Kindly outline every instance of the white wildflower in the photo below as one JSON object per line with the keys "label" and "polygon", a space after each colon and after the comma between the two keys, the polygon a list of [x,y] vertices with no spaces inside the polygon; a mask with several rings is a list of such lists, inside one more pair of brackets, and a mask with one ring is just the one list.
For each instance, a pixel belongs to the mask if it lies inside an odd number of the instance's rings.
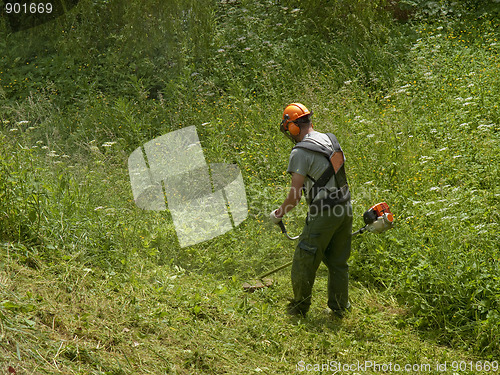
{"label": "white wildflower", "polygon": [[453,220],[458,218],[455,216],[446,216],[441,218],[443,219],[441,220]]}
{"label": "white wildflower", "polygon": [[484,125],[479,125],[477,128],[478,130],[487,131],[495,124],[491,124],[487,125],[483,124]]}

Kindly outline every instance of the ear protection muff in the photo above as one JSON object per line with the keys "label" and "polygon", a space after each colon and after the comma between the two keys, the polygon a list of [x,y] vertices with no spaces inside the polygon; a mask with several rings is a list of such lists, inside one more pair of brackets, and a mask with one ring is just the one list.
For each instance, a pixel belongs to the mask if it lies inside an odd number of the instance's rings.
{"label": "ear protection muff", "polygon": [[288,131],[289,131],[291,135],[295,136],[299,134],[300,132],[300,127],[293,122],[288,122]]}

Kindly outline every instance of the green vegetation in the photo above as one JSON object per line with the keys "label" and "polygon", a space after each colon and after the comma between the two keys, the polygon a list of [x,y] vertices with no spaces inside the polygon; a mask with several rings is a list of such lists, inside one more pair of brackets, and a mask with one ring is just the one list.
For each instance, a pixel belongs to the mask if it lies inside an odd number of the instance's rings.
{"label": "green vegetation", "polygon": [[[359,363],[433,365],[419,372],[477,374],[500,358],[499,142],[500,42],[497,2],[475,1],[342,1],[168,1],[82,0],[68,15],[33,29],[11,34],[6,20],[0,20],[0,265],[0,371],[34,374],[47,373],[90,374],[296,373],[306,364]],[[321,311],[326,307],[325,270],[320,267],[310,316],[298,322],[283,315],[291,289],[287,270],[276,274],[274,287],[245,295],[241,283],[290,260],[293,247],[267,219],[268,213],[282,202],[290,179],[285,172],[291,144],[277,130],[282,110],[291,101],[300,101],[313,110],[316,129],[335,132],[345,151],[357,226],[362,226],[362,212],[376,202],[387,201],[395,214],[397,228],[381,235],[366,234],[354,239],[351,263],[353,313],[342,321],[328,321]],[[236,230],[196,246],[180,249],[169,213],[144,212],[133,203],[126,162],[131,151],[156,136],[195,124],[208,162],[237,163],[244,174],[250,216]],[[303,205],[286,220],[291,233],[300,231],[306,209]],[[380,368],[368,368],[366,373],[390,372]],[[437,363],[447,364],[447,372],[437,371]]]}

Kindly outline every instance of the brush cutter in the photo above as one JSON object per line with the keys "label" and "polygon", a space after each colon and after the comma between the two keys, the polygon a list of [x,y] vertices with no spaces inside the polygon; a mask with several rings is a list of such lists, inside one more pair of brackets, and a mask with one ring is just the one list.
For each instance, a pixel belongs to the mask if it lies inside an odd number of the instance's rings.
{"label": "brush cutter", "polygon": [[[353,237],[361,234],[367,231],[376,234],[384,232],[394,227],[394,218],[387,203],[382,202],[370,207],[363,215],[363,219],[366,225],[351,234]],[[242,288],[246,291],[252,292],[259,289],[271,286],[274,280],[266,277],[291,265],[293,262],[291,261],[263,274],[258,277],[253,284],[244,283]],[[299,236],[291,236],[290,237],[282,220],[278,224],[280,227],[283,234],[290,240],[295,240],[299,238]]]}

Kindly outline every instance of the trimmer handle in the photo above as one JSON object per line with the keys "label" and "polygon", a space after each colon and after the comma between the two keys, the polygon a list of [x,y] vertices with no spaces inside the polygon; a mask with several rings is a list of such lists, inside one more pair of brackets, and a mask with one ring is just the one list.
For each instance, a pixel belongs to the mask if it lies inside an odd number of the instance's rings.
{"label": "trimmer handle", "polygon": [[279,227],[281,228],[281,232],[284,234],[288,233],[287,232],[284,224],[282,220],[278,222]]}
{"label": "trimmer handle", "polygon": [[286,237],[291,240],[295,240],[299,238],[299,236],[292,237],[288,234],[284,224],[283,221],[281,221],[277,223],[281,229],[282,233],[285,234]]}

